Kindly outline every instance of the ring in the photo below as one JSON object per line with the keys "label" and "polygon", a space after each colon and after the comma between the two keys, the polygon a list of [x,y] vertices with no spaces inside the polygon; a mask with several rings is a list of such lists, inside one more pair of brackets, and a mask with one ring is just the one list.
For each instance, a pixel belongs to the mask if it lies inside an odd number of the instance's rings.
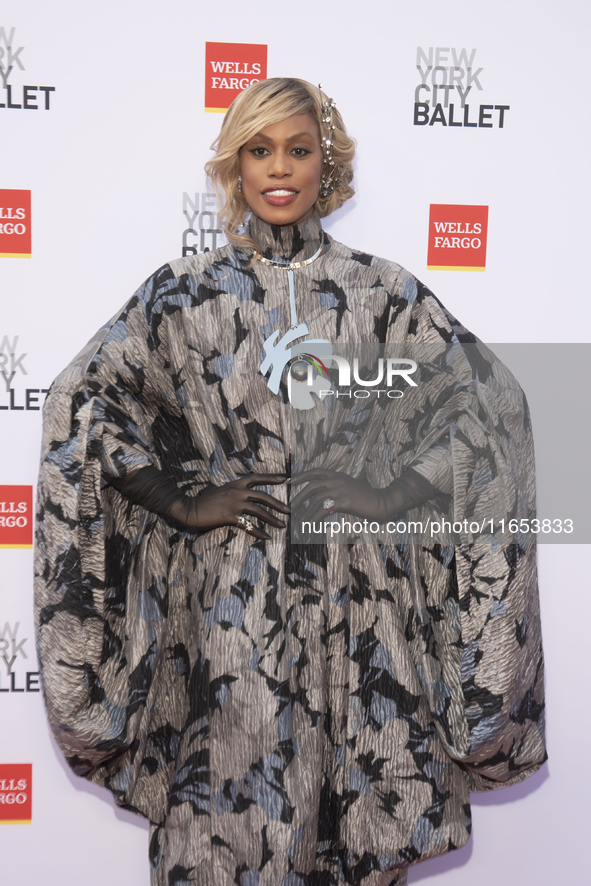
{"label": "ring", "polygon": [[335,504],[335,500],[330,498],[328,498],[324,500],[323,504],[323,508],[331,513],[333,512]]}
{"label": "ring", "polygon": [[247,532],[254,531],[255,527],[251,520],[244,516],[244,515],[237,516],[238,525]]}

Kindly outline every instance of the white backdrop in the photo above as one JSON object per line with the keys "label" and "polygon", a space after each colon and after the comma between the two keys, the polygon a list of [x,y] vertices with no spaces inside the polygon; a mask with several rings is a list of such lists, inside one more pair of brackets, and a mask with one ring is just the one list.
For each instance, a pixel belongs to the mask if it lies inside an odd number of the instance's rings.
{"label": "white backdrop", "polygon": [[[357,196],[325,224],[331,235],[359,249],[396,260],[414,272],[478,336],[488,342],[588,342],[589,118],[585,103],[590,8],[587,0],[505,0],[341,1],[338,5],[301,0],[297,4],[136,0],[102,0],[98,5],[71,0],[4,0],[0,27],[14,30],[12,49],[23,48],[8,78],[15,104],[24,84],[54,86],[48,111],[39,92],[37,109],[0,108],[0,189],[28,189],[32,195],[32,259],[0,258],[0,341],[17,337],[16,356],[24,355],[12,383],[17,404],[27,388],[44,389],[89,338],[160,264],[181,254],[184,197],[208,192],[202,168],[223,117],[204,111],[205,42],[268,43],[268,76],[291,75],[323,83],[358,142]],[[549,764],[524,784],[473,799],[474,837],[464,849],[414,868],[408,881],[443,886],[557,883],[577,885],[591,882],[585,855],[591,780],[584,743],[591,724],[585,700],[589,616],[587,545],[540,546],[539,559],[547,676]],[[0,763],[33,763],[33,823],[0,827],[1,882],[25,886],[41,884],[148,886],[147,826],[143,820],[116,808],[108,794],[71,775],[50,737],[39,692],[0,693]],[[475,50],[471,104],[509,105],[502,130],[495,111],[493,127],[413,126],[418,47]],[[488,205],[488,253],[485,273],[426,270],[429,204]],[[17,624],[16,686],[36,670],[32,610],[32,550],[3,548],[0,552],[0,631],[6,640]],[[35,484],[40,433],[40,411],[0,410],[0,486]],[[9,686],[8,660],[0,660],[0,686]],[[576,445],[567,439],[555,465]],[[0,378],[0,404],[8,400]]]}

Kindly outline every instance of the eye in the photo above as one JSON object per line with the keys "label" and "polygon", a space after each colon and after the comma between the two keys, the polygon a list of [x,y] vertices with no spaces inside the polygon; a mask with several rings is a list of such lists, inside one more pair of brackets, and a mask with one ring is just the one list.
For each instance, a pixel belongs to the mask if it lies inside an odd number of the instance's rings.
{"label": "eye", "polygon": [[253,148],[249,149],[249,151],[253,156],[258,157],[262,157],[269,153],[267,149],[263,146],[256,146]]}
{"label": "eye", "polygon": [[311,153],[311,151],[305,148],[301,147],[296,147],[292,149],[292,153],[297,157],[302,157],[306,156]]}

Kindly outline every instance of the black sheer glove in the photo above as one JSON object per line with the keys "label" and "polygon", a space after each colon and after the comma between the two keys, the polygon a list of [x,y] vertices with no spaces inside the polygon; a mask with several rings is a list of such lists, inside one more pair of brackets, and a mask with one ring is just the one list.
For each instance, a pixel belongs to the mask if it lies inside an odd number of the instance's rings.
{"label": "black sheer glove", "polygon": [[[315,469],[292,476],[292,487],[305,483],[309,484],[292,498],[291,507],[294,512],[303,508],[305,501],[310,502],[305,512],[305,519],[311,521],[327,517],[327,513],[335,512],[349,514],[380,523],[385,523],[400,513],[420,505],[440,495],[440,491],[419,474],[411,469],[407,469],[397,480],[384,489],[378,489],[371,486],[365,478],[352,478],[345,473],[322,469]],[[329,507],[324,507],[327,501],[335,503]]]}
{"label": "black sheer glove", "polygon": [[268,511],[263,505],[287,515],[291,508],[270,495],[254,488],[258,486],[280,485],[286,481],[285,475],[252,473],[218,487],[213,485],[208,486],[196,496],[186,495],[168,475],[152,466],[147,466],[120,478],[112,478],[109,483],[126,498],[146,509],[162,517],[175,528],[194,533],[206,531],[224,526],[240,526],[256,538],[269,539],[269,535],[247,519],[247,515],[258,518],[261,522],[285,530],[286,524]]}

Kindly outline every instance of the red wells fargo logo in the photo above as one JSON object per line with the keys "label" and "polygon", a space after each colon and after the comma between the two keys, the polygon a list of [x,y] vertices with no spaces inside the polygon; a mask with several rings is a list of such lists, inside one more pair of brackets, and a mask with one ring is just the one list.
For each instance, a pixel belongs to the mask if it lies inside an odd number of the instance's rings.
{"label": "red wells fargo logo", "polygon": [[488,206],[476,205],[454,205],[432,204],[430,208],[427,268],[431,270],[485,271],[486,253],[488,218]]}
{"label": "red wells fargo logo", "polygon": [[32,498],[32,486],[0,486],[0,548],[32,548],[32,525],[33,521]]}
{"label": "red wells fargo logo", "polygon": [[207,42],[206,47],[205,76],[205,111],[210,112],[225,112],[237,95],[250,85],[267,78],[267,44],[246,44],[212,43]]}
{"label": "red wells fargo logo", "polygon": [[0,764],[0,824],[30,824],[32,819],[32,764]]}
{"label": "red wells fargo logo", "polygon": [[31,258],[31,194],[29,190],[0,189],[0,257],[12,257]]}

